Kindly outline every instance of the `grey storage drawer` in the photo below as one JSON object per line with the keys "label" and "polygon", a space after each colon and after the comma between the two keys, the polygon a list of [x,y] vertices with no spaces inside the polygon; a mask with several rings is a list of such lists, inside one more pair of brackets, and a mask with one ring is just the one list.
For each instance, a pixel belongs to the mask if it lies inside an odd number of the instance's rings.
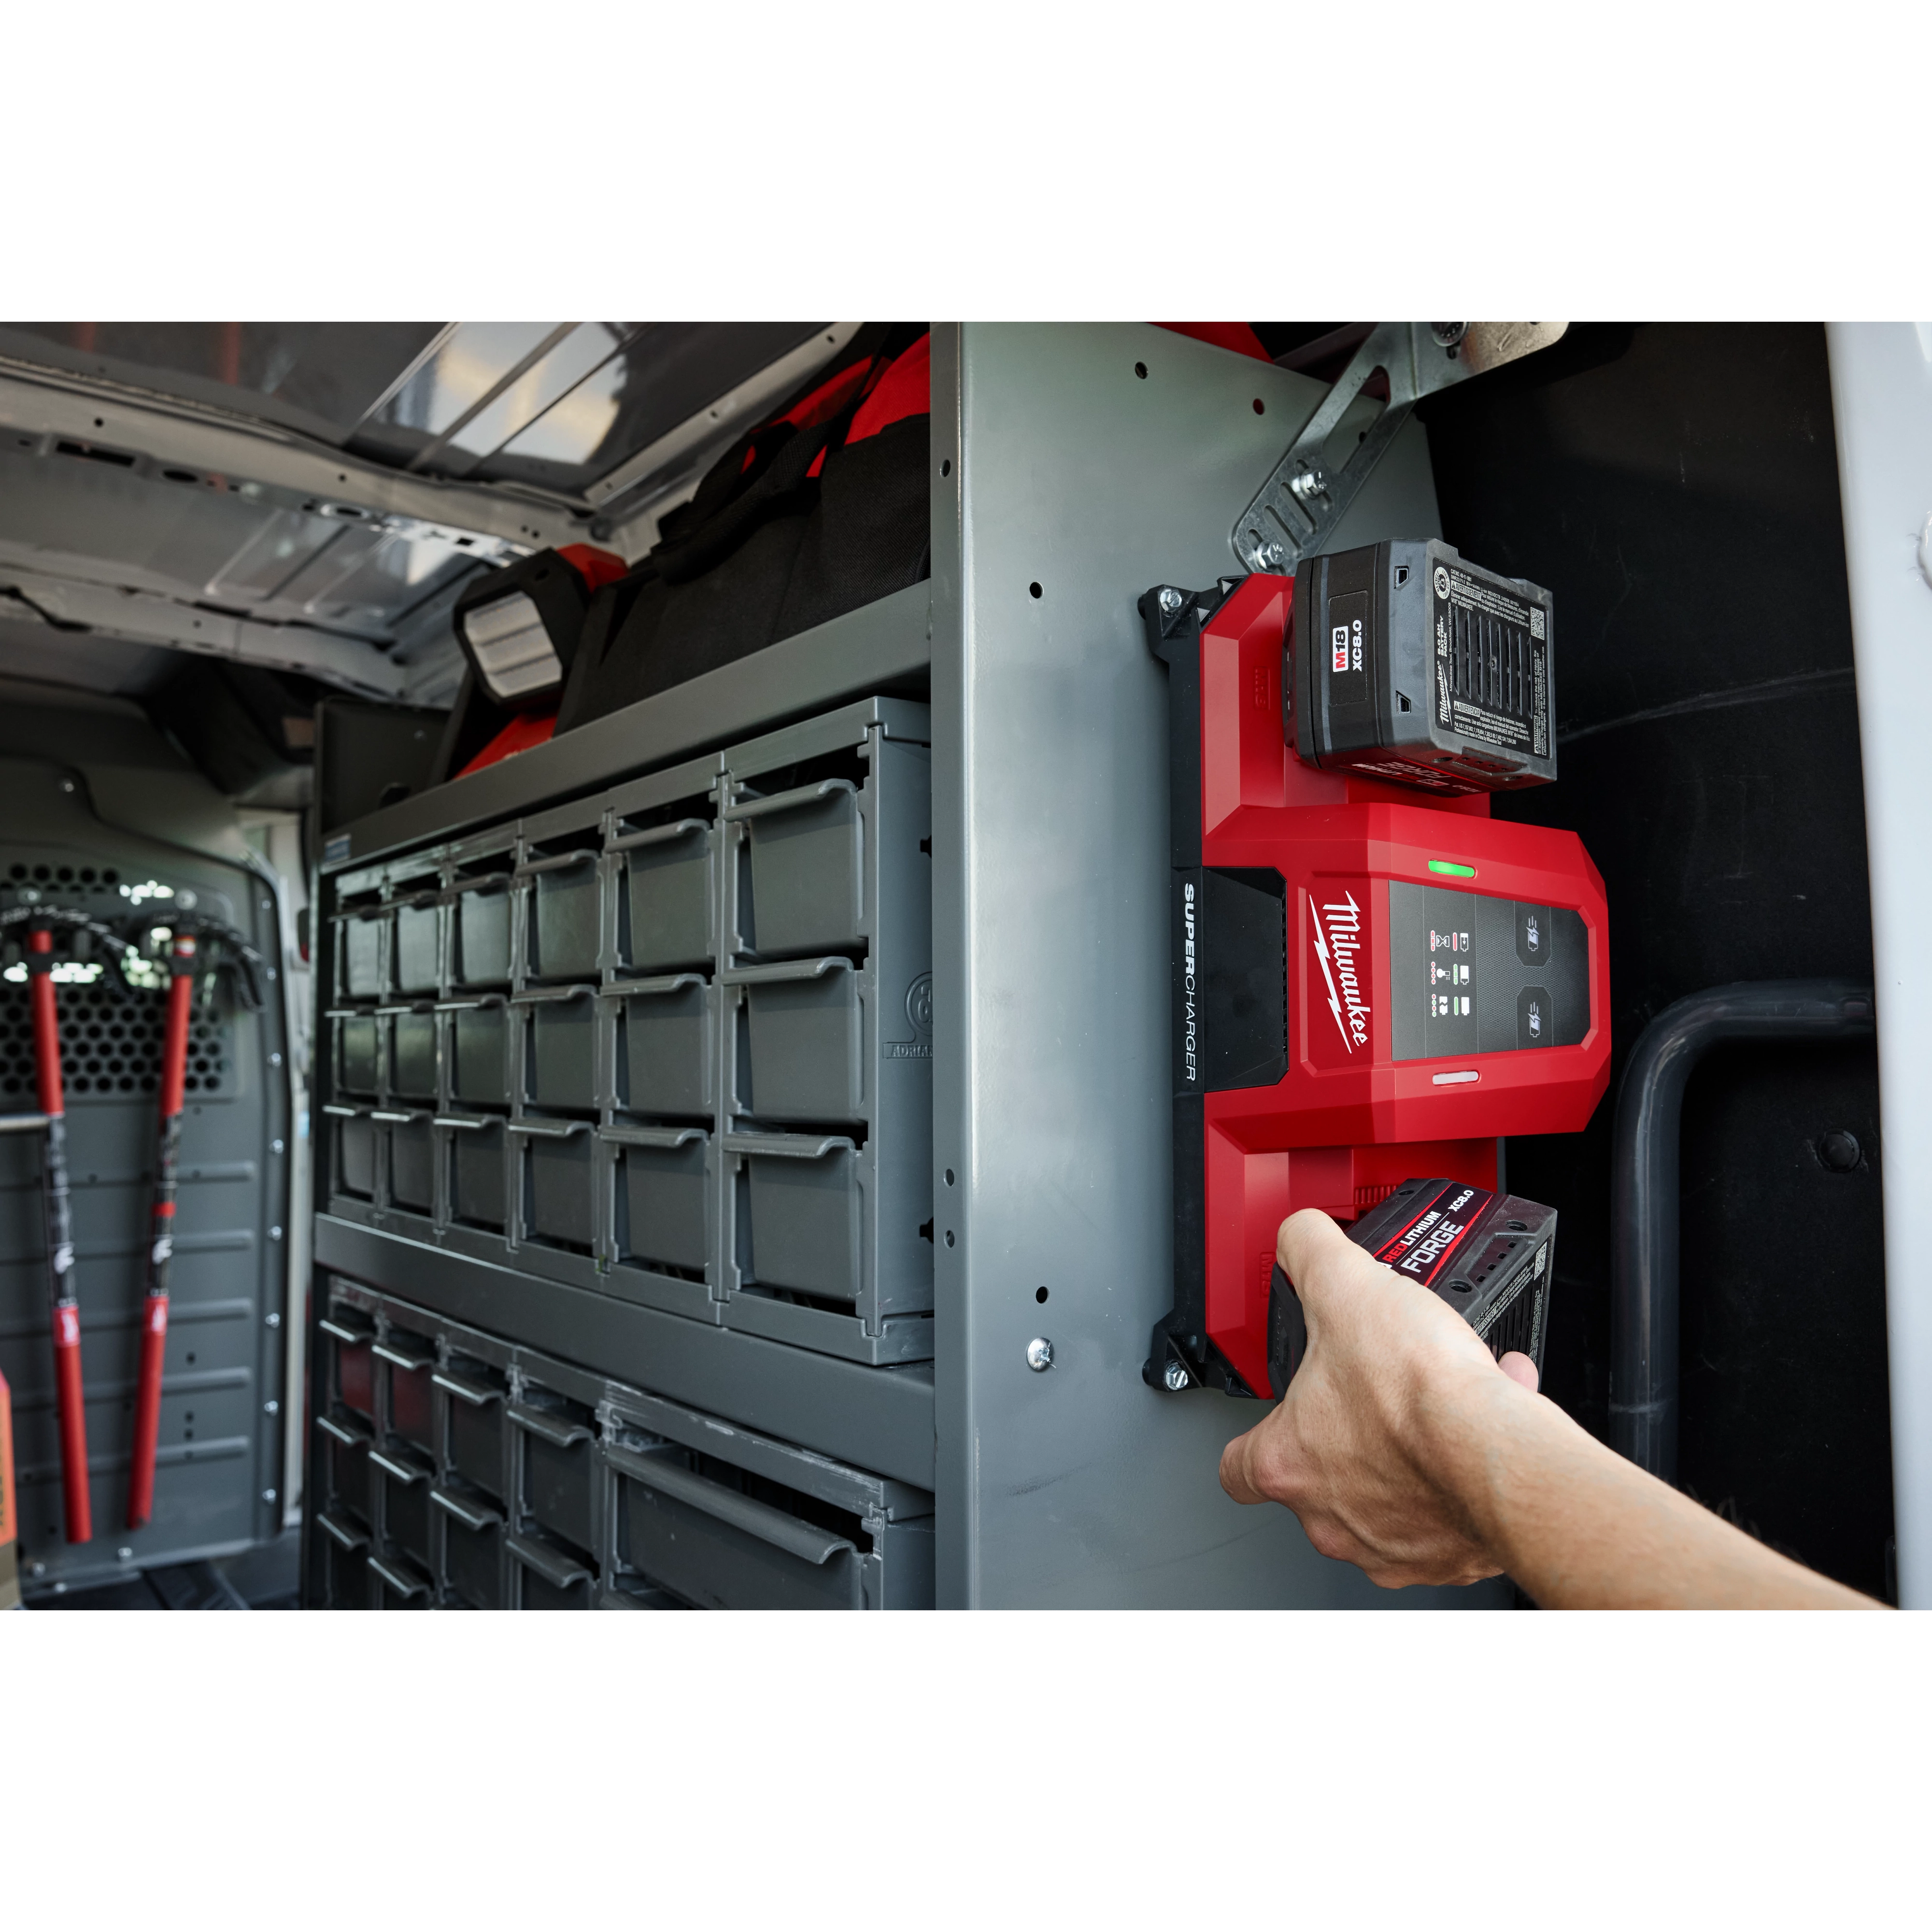
{"label": "grey storage drawer", "polygon": [[502,1520],[500,1512],[464,1491],[440,1486],[430,1492],[430,1504],[442,1517],[443,1556],[442,1580],[446,1600],[479,1610],[504,1607],[502,1544]]}
{"label": "grey storage drawer", "polygon": [[595,978],[598,971],[601,948],[602,914],[599,865],[595,853],[584,852],[537,862],[524,869],[530,882],[533,908],[530,975],[547,980]]}
{"label": "grey storage drawer", "polygon": [[507,1411],[520,1449],[519,1522],[538,1526],[548,1538],[586,1554],[597,1546],[598,1463],[594,1415],[584,1406],[536,1388],[526,1388],[523,1399]]}
{"label": "grey storage drawer", "polygon": [[480,988],[507,984],[511,976],[511,899],[507,878],[465,887],[455,892],[452,923],[452,952],[449,978],[452,987]]}
{"label": "grey storage drawer", "polygon": [[556,1546],[538,1532],[524,1529],[506,1538],[506,1547],[513,1560],[512,1574],[517,1592],[512,1606],[525,1610],[587,1610],[592,1606],[592,1592],[596,1581],[595,1567],[572,1552]]}
{"label": "grey storage drawer", "polygon": [[478,1002],[452,1002],[446,1008],[450,1018],[451,1098],[460,1106],[506,1109],[510,1104],[509,1030],[508,1009],[499,998]]}
{"label": "grey storage drawer", "polygon": [[368,1454],[373,1438],[370,1432],[346,1418],[326,1414],[318,1425],[325,1448],[327,1508],[339,1519],[354,1522],[366,1528],[374,1521],[374,1504]]}
{"label": "grey storage drawer", "polygon": [[764,1120],[815,1122],[862,1119],[865,1111],[862,1017],[858,974],[844,958],[837,956],[790,964],[742,970],[728,976],[741,988],[748,1015],[748,1052],[741,1070],[739,1102],[746,1113]]}
{"label": "grey storage drawer", "polygon": [[504,1419],[508,1396],[500,1376],[466,1367],[436,1371],[432,1380],[446,1396],[446,1460],[448,1466],[484,1496],[500,1503],[510,1486],[506,1472],[508,1430]]}
{"label": "grey storage drawer", "polygon": [[506,1124],[500,1119],[447,1116],[441,1122],[451,1130],[451,1216],[454,1220],[501,1233],[506,1228],[507,1198]]}
{"label": "grey storage drawer", "polygon": [[840,1300],[856,1300],[862,1285],[862,1198],[856,1150],[849,1138],[829,1136],[746,1136],[733,1137],[730,1145],[746,1156],[751,1238],[750,1277],[758,1283]]}
{"label": "grey storage drawer", "polygon": [[715,992],[700,976],[688,973],[626,985],[616,1007],[617,1104],[627,1111],[656,1115],[708,1116],[712,1112],[716,1087]]}
{"label": "grey storage drawer", "polygon": [[436,1038],[436,1020],[434,1011],[409,1010],[394,1012],[388,1016],[391,1027],[389,1091],[401,1098],[433,1104],[437,1096]]}
{"label": "grey storage drawer", "polygon": [[397,905],[393,928],[394,968],[392,976],[396,992],[432,996],[439,990],[440,915],[439,904],[434,897],[420,897]]}
{"label": "grey storage drawer", "polygon": [[862,906],[861,842],[856,788],[848,780],[834,778],[768,796],[742,799],[729,808],[728,817],[748,824],[752,906],[747,943],[761,956],[840,950],[860,944]]}
{"label": "grey storage drawer", "polygon": [[436,1351],[433,1342],[393,1329],[375,1346],[375,1353],[388,1365],[390,1432],[424,1456],[433,1459],[436,1451],[435,1394],[433,1380]]}
{"label": "grey storage drawer", "polygon": [[382,1484],[384,1540],[426,1572],[430,1567],[430,1472],[410,1455],[387,1448],[370,1450],[369,1460]]}
{"label": "grey storage drawer", "polygon": [[435,1138],[428,1114],[388,1117],[389,1150],[389,1196],[393,1204],[426,1216],[434,1213]]}
{"label": "grey storage drawer", "polygon": [[594,1135],[587,1123],[523,1121],[511,1124],[510,1132],[519,1145],[524,1170],[525,1234],[530,1239],[589,1250],[595,1243],[594,1184]]}
{"label": "grey storage drawer", "polygon": [[373,1198],[375,1189],[376,1125],[365,1111],[331,1106],[327,1111],[332,1123],[334,1144],[332,1170],[334,1189],[340,1193],[364,1198]]}
{"label": "grey storage drawer", "polygon": [[622,855],[622,960],[634,970],[658,973],[708,963],[713,952],[715,878],[712,828],[705,820],[688,818],[615,840],[611,848]]}
{"label": "grey storage drawer", "polygon": [[329,1016],[335,1039],[336,1055],[335,1081],[338,1090],[346,1094],[374,1098],[379,1090],[380,1078],[380,1027],[376,1015],[338,1011]]}
{"label": "grey storage drawer", "polygon": [[380,998],[385,991],[382,978],[382,938],[387,915],[373,910],[345,916],[339,921],[340,951],[338,956],[340,992],[352,998],[367,1000]]}
{"label": "grey storage drawer", "polygon": [[582,988],[563,998],[520,996],[514,1010],[529,1029],[525,1062],[526,1101],[542,1110],[590,1112],[598,1107],[596,1043],[598,1017],[598,1002],[588,988]]}
{"label": "grey storage drawer", "polygon": [[694,1605],[712,1608],[857,1610],[865,1607],[856,1523],[850,1533],[824,1527],[757,1498],[692,1466],[704,1460],[668,1444],[649,1453],[611,1445],[604,1453],[615,1476],[616,1555],[622,1564]]}
{"label": "grey storage drawer", "polygon": [[614,1147],[616,1173],[617,1246],[620,1259],[701,1274],[707,1264],[713,1183],[708,1156],[710,1136],[700,1128],[606,1129],[604,1138]]}

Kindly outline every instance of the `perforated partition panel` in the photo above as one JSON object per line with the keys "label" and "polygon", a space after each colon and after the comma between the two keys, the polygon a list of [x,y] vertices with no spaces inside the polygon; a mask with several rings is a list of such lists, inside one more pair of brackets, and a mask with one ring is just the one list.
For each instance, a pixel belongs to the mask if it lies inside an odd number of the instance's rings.
{"label": "perforated partition panel", "polygon": [[[212,794],[188,817],[180,779],[156,784],[140,802],[145,836],[111,824],[97,808],[96,783],[118,810],[129,795],[116,774],[0,755],[0,910],[32,907],[55,911],[55,990],[65,1093],[93,1531],[88,1544],[68,1545],[63,1532],[41,1185],[42,1136],[30,1130],[0,1135],[0,1364],[13,1390],[22,1582],[28,1596],[44,1600],[149,1565],[236,1552],[280,1533],[284,1511],[284,1256],[291,1145],[281,984],[262,976],[257,1010],[227,971],[198,982],[190,1034],[153,1516],[140,1529],[126,1528],[127,1490],[156,1132],[165,970],[152,959],[153,936],[184,908],[239,931],[261,956],[260,975],[274,974],[279,923],[272,889],[244,866],[166,842],[172,829],[206,838]],[[0,928],[0,1114],[32,1114],[38,1103],[21,920]],[[135,950],[94,935],[76,946],[63,910],[110,927]]]}

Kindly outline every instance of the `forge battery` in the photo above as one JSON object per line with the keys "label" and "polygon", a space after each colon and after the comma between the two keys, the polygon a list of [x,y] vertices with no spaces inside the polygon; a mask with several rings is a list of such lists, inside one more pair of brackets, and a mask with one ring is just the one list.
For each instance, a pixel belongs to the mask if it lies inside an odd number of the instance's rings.
{"label": "forge battery", "polygon": [[[1550,1288],[1553,1276],[1557,1215],[1553,1208],[1444,1178],[1407,1180],[1349,1230],[1350,1238],[1402,1278],[1428,1288],[1466,1319],[1497,1358],[1514,1351],[1528,1355],[1542,1373]],[[1284,1391],[1306,1352],[1306,1330],[1300,1300],[1276,1263],[1270,1278],[1268,1317],[1269,1374],[1275,1391]]]}

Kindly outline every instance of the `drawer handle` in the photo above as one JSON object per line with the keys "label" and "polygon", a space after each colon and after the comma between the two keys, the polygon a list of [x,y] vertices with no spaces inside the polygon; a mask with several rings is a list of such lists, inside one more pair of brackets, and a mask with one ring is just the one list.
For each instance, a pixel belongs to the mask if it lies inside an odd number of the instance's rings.
{"label": "drawer handle", "polygon": [[560,1590],[566,1589],[589,1579],[592,1573],[588,1568],[560,1553],[514,1533],[506,1538],[506,1546],[518,1559]]}
{"label": "drawer handle", "polygon": [[416,1371],[434,1366],[434,1357],[413,1353],[404,1346],[389,1342],[377,1342],[372,1346],[372,1354],[405,1370]]}
{"label": "drawer handle", "polygon": [[373,1330],[356,1328],[330,1317],[324,1317],[319,1321],[317,1324],[321,1331],[345,1343],[358,1345],[373,1342]]}
{"label": "drawer handle", "polygon": [[405,1462],[382,1450],[371,1449],[368,1458],[370,1463],[407,1486],[424,1480],[426,1472],[412,1464]]}
{"label": "drawer handle", "polygon": [[459,1012],[503,1006],[506,1003],[506,997],[500,994],[490,993],[465,999],[443,1000],[436,1003],[433,1010],[440,1012]]}
{"label": "drawer handle", "polygon": [[501,1116],[469,1117],[452,1115],[436,1115],[433,1117],[433,1124],[438,1127],[463,1131],[478,1130],[500,1122]]}
{"label": "drawer handle", "polygon": [[674,1149],[694,1141],[702,1142],[710,1138],[706,1130],[694,1126],[653,1128],[614,1126],[598,1129],[599,1138],[608,1144],[656,1149]]}
{"label": "drawer handle", "polygon": [[431,1488],[430,1502],[466,1528],[477,1532],[500,1526],[505,1519],[500,1511],[473,1503],[451,1491],[440,1488]]}
{"label": "drawer handle", "polygon": [[842,956],[832,956],[784,962],[752,967],[728,968],[720,976],[724,984],[749,986],[818,979],[840,970],[854,970],[852,961]]}
{"label": "drawer handle", "polygon": [[317,1416],[316,1427],[344,1446],[352,1448],[365,1445],[373,1439],[372,1432],[356,1427],[328,1414]]}
{"label": "drawer handle", "polygon": [[375,1017],[394,1017],[434,1012],[434,1004],[426,1000],[403,1004],[379,1006],[374,1010]]}
{"label": "drawer handle", "polygon": [[535,1006],[562,1003],[594,996],[597,989],[585,984],[553,988],[531,988],[512,996],[509,1004],[514,1006]]}
{"label": "drawer handle", "polygon": [[330,1102],[325,1104],[322,1110],[326,1115],[340,1118],[360,1118],[367,1110],[352,1105]]}
{"label": "drawer handle", "polygon": [[672,1461],[658,1460],[610,1444],[605,1449],[606,1460],[622,1474],[660,1493],[680,1501],[815,1566],[822,1566],[840,1552],[856,1550],[852,1541],[790,1516],[777,1508],[742,1494]]}
{"label": "drawer handle", "polygon": [[820,1159],[836,1150],[857,1151],[855,1142],[843,1136],[812,1136],[745,1133],[725,1135],[720,1144],[728,1150],[754,1155],[811,1160]]}
{"label": "drawer handle", "polygon": [[512,1134],[550,1138],[561,1139],[591,1130],[591,1124],[583,1120],[553,1121],[528,1120],[507,1121],[507,1130]]}
{"label": "drawer handle", "polygon": [[607,849],[616,854],[672,842],[709,829],[707,820],[688,817],[674,823],[623,836],[610,842]]}
{"label": "drawer handle", "polygon": [[669,994],[692,986],[703,986],[706,983],[703,975],[694,973],[684,973],[615,982],[604,992],[607,998],[626,998]]}
{"label": "drawer handle", "polygon": [[426,1582],[382,1556],[371,1556],[368,1566],[389,1588],[406,1600],[428,1594],[428,1587]]}
{"label": "drawer handle", "polygon": [[840,792],[854,796],[858,788],[849,780],[832,778],[771,796],[734,800],[727,808],[726,817],[736,821],[810,805]]}
{"label": "drawer handle", "polygon": [[518,868],[514,876],[520,882],[544,874],[594,865],[599,855],[595,851],[578,850],[550,857],[526,861]]}
{"label": "drawer handle", "polygon": [[326,1513],[316,1518],[320,1526],[339,1546],[346,1551],[352,1552],[367,1546],[369,1542],[369,1536],[350,1525],[342,1522],[332,1514]]}
{"label": "drawer handle", "polygon": [[503,1399],[503,1391],[488,1384],[476,1383],[446,1371],[440,1370],[432,1374],[431,1384],[472,1407],[482,1408]]}
{"label": "drawer handle", "polygon": [[406,1124],[428,1117],[422,1112],[377,1108],[371,1111],[370,1117],[374,1121],[395,1124]]}
{"label": "drawer handle", "polygon": [[587,1426],[518,1403],[509,1406],[506,1412],[511,1420],[527,1431],[559,1448],[567,1448],[592,1439],[592,1432]]}

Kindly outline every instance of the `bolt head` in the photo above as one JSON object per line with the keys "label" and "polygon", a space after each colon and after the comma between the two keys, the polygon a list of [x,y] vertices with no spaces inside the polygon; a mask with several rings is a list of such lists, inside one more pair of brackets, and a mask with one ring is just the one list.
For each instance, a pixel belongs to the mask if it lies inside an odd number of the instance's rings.
{"label": "bolt head", "polygon": [[1177,588],[1171,586],[1162,588],[1159,595],[1160,607],[1163,611],[1171,614],[1180,609],[1183,601],[1182,594]]}
{"label": "bolt head", "polygon": [[1432,338],[1438,345],[1445,349],[1454,347],[1460,343],[1466,332],[1468,324],[1462,322],[1433,322],[1430,325]]}
{"label": "bolt head", "polygon": [[1170,1358],[1166,1366],[1163,1374],[1164,1386],[1171,1392],[1179,1392],[1188,1388],[1190,1378],[1186,1369],[1179,1360]]}
{"label": "bolt head", "polygon": [[279,1327],[280,1322],[280,1312],[272,1312],[265,1317],[266,1324],[272,1329]]}
{"label": "bolt head", "polygon": [[1030,1341],[1026,1348],[1026,1359],[1028,1367],[1036,1372],[1046,1371],[1054,1365],[1054,1347],[1049,1339],[1037,1336]]}
{"label": "bolt head", "polygon": [[272,1399],[264,1402],[264,1412],[272,1417],[279,1413],[279,1402]]}
{"label": "bolt head", "polygon": [[133,1559],[134,1552],[130,1546],[123,1546],[118,1548],[116,1553],[118,1560],[124,1563],[130,1562]]}
{"label": "bolt head", "polygon": [[261,1493],[264,1503],[272,1504],[277,1500],[277,1491],[273,1489],[266,1489]]}

